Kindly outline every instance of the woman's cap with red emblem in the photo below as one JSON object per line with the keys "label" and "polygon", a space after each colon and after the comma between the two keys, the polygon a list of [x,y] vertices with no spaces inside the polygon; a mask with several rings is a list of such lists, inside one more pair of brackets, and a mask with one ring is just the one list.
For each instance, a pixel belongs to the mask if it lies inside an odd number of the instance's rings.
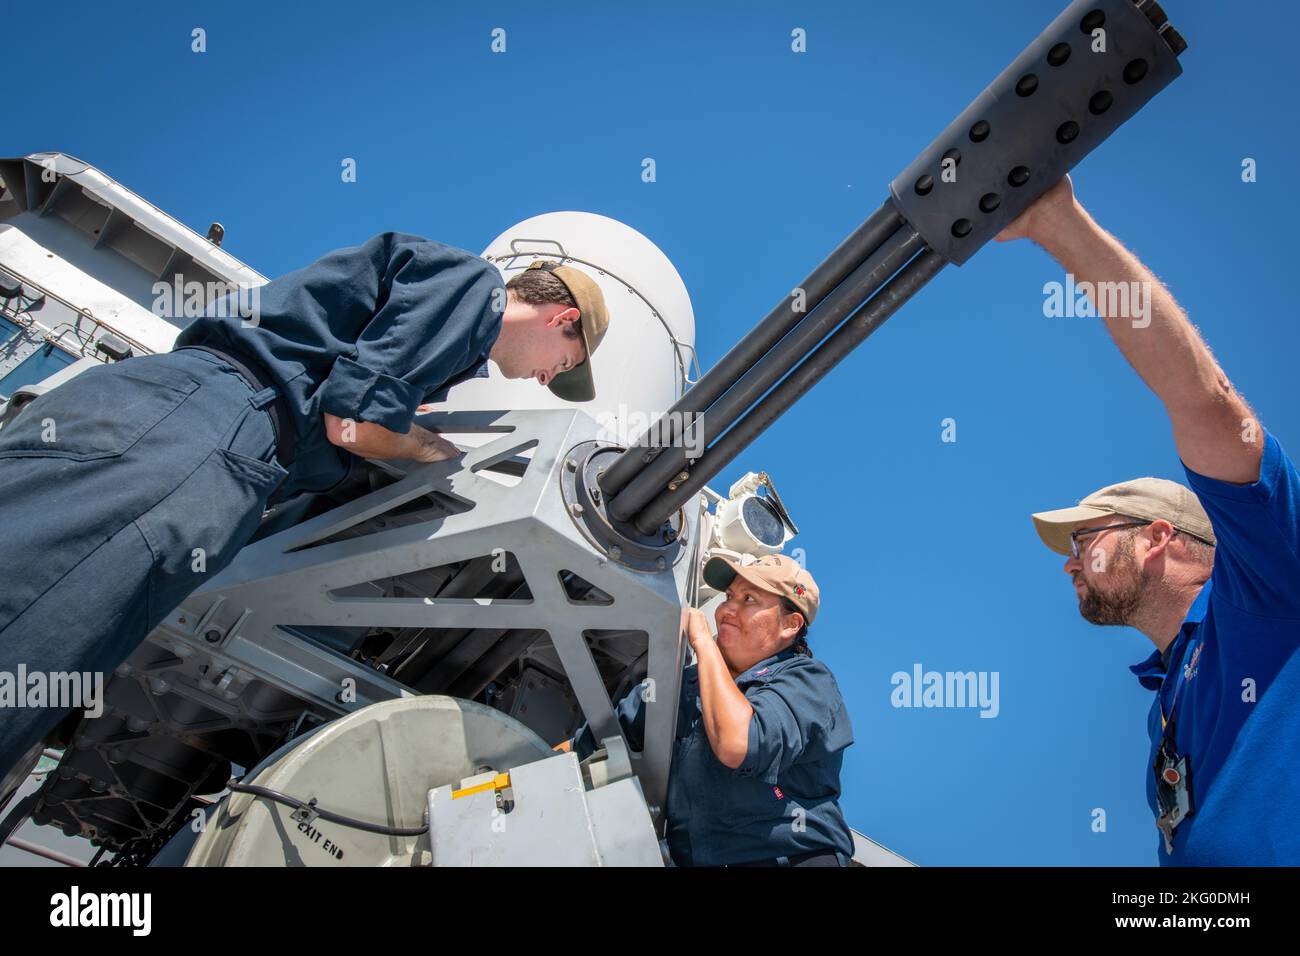
{"label": "woman's cap with red emblem", "polygon": [[791,557],[778,554],[765,556],[749,562],[737,561],[720,555],[708,559],[703,570],[703,578],[706,584],[720,592],[725,591],[737,574],[760,589],[790,600],[802,613],[807,624],[811,624],[817,613],[820,601],[818,588],[811,574]]}

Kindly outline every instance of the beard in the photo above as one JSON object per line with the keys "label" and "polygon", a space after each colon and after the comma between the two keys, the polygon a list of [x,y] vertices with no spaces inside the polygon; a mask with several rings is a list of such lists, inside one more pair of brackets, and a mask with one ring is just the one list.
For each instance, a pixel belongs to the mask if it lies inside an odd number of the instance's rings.
{"label": "beard", "polygon": [[1105,575],[1110,588],[1104,591],[1080,577],[1085,589],[1079,600],[1080,615],[1089,622],[1098,625],[1130,625],[1134,614],[1142,602],[1145,590],[1136,564],[1131,534],[1118,543]]}

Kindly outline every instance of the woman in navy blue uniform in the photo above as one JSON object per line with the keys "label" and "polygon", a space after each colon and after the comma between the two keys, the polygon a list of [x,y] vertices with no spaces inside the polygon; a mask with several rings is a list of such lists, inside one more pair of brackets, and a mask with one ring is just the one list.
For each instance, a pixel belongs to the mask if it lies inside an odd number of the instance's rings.
{"label": "woman in navy blue uniform", "polygon": [[[819,607],[819,591],[811,575],[786,555],[770,555],[745,566],[717,556],[705,565],[704,580],[727,597],[715,612],[716,641],[702,611],[689,609],[688,636],[697,661],[684,670],[666,807],[666,839],[673,862],[680,866],[848,866],[854,842],[838,803],[843,753],[853,741],[850,719],[835,679],[825,664],[812,656],[806,636]],[[645,703],[639,686],[621,701],[615,710],[632,749],[643,749]],[[585,724],[572,739],[557,746],[586,759],[599,745]]]}

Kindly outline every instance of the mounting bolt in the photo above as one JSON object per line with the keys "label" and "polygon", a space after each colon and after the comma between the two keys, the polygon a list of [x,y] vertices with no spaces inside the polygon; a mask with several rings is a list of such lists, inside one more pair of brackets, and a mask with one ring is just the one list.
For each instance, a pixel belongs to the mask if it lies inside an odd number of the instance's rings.
{"label": "mounting bolt", "polygon": [[204,637],[207,642],[217,644],[222,638],[221,632],[215,629],[206,630]]}
{"label": "mounting bolt", "polygon": [[662,535],[665,542],[671,544],[678,538],[678,532],[670,526],[670,527],[665,528]]}
{"label": "mounting bolt", "polygon": [[565,462],[565,466],[567,470],[571,472],[575,472],[577,468],[577,463],[575,459],[571,458],[566,458]]}
{"label": "mounting bolt", "polygon": [[571,514],[576,517],[581,517],[584,513],[584,507],[579,503],[573,503],[570,507]]}
{"label": "mounting bolt", "polygon": [[612,545],[609,549],[609,554],[610,558],[617,560],[621,559],[622,553],[621,547],[617,545]]}
{"label": "mounting bolt", "polygon": [[659,570],[663,570],[666,568],[667,564],[665,557],[661,555],[656,558],[656,566]]}

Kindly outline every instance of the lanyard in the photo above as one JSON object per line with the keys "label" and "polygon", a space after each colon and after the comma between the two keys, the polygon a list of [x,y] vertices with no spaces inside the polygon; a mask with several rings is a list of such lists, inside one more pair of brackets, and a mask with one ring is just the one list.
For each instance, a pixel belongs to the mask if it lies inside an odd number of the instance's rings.
{"label": "lanyard", "polygon": [[1197,659],[1200,646],[1196,639],[1190,639],[1179,662],[1180,673],[1176,680],[1167,716],[1161,702],[1162,734],[1153,769],[1156,776],[1156,797],[1159,813],[1156,823],[1163,835],[1166,853],[1173,854],[1173,832],[1193,811],[1192,798],[1187,757],[1178,755],[1175,743],[1175,725],[1179,693]]}
{"label": "lanyard", "polygon": [[1169,712],[1167,716],[1157,694],[1157,701],[1161,711],[1162,727],[1166,741],[1172,733],[1172,728],[1169,726],[1173,720],[1179,693],[1185,681],[1187,672],[1187,665],[1184,661],[1190,663],[1198,642],[1195,638],[1188,642],[1186,649],[1180,660],[1179,671],[1171,701]]}

